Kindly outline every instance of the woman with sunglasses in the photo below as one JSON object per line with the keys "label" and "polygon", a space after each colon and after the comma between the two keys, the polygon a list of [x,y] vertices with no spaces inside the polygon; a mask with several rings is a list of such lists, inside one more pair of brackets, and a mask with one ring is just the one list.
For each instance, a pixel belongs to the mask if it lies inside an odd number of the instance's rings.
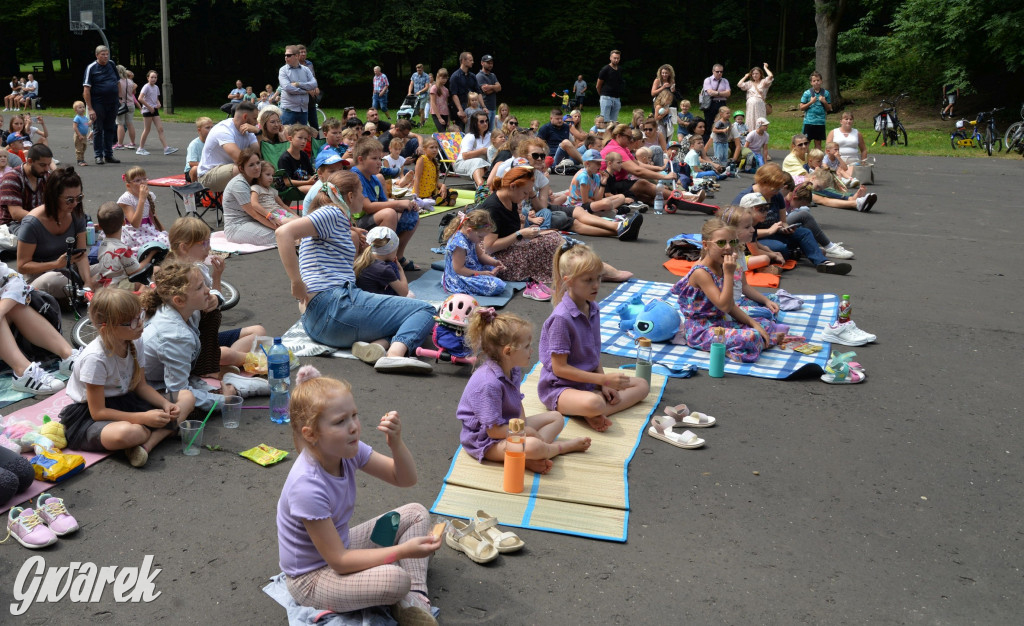
{"label": "woman with sunglasses", "polygon": [[807,155],[809,148],[809,141],[806,135],[802,134],[797,134],[792,137],[790,153],[786,157],[783,162],[783,170],[794,177],[802,176],[805,177],[809,174],[809,169],[807,165]]}
{"label": "woman with sunglasses", "polygon": [[65,288],[70,282],[66,274],[68,245],[66,239],[75,238],[75,249],[84,250],[71,259],[86,287],[94,287],[86,252],[86,218],[82,205],[83,198],[81,177],[72,168],[56,169],[47,178],[44,196],[44,204],[31,210],[23,220],[18,232],[17,269],[35,289],[51,294],[60,301],[67,301],[68,297]]}
{"label": "woman with sunglasses", "polygon": [[146,382],[140,359],[143,349],[142,336],[145,316],[138,297],[126,290],[107,287],[97,292],[90,305],[90,316],[98,330],[98,335],[79,355],[67,386],[67,395],[73,402],[61,410],[60,421],[64,426],[68,447],[78,450],[101,452],[124,450],[130,464],[134,467],[142,467],[148,460],[148,455],[158,443],[176,431],[179,421],[187,419],[195,404],[195,396],[188,390],[178,391],[176,403],[169,401]]}
{"label": "woman with sunglasses", "polygon": [[736,277],[738,254],[742,254],[735,229],[715,216],[705,222],[702,229],[702,246],[700,259],[687,275],[672,287],[671,293],[675,295],[684,318],[683,331],[687,345],[698,350],[709,351],[716,340],[724,342],[727,355],[732,361],[748,363],[757,361],[762,351],[780,343],[786,333],[769,320],[754,321],[734,300],[734,282],[742,277]]}

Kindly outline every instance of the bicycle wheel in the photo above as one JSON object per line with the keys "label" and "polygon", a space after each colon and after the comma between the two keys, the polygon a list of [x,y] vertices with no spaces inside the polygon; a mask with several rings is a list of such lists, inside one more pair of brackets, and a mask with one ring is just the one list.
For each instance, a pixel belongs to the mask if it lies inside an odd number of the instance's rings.
{"label": "bicycle wheel", "polygon": [[907,133],[905,128],[901,122],[897,122],[897,125],[893,132],[896,145],[900,145],[901,140],[902,144],[905,148],[908,144],[908,138]]}
{"label": "bicycle wheel", "polygon": [[961,134],[955,132],[950,135],[950,139],[951,147],[955,151],[958,147],[958,141],[964,138]]}
{"label": "bicycle wheel", "polygon": [[98,334],[96,329],[88,316],[84,316],[76,322],[72,330],[72,341],[75,347],[84,347],[90,343]]}
{"label": "bicycle wheel", "polygon": [[991,127],[986,127],[985,132],[983,138],[983,142],[984,148],[989,156],[991,156],[993,151],[993,143],[994,143],[992,130]]}
{"label": "bicycle wheel", "polygon": [[1020,128],[1024,126],[1024,122],[1019,121],[1010,125],[1005,132],[1003,139],[1004,145],[1006,145],[1008,151],[1011,144],[1012,139]]}
{"label": "bicycle wheel", "polygon": [[222,311],[230,309],[237,305],[240,299],[240,295],[236,287],[232,285],[232,284],[222,280],[221,283],[221,293],[224,298],[224,303],[221,307]]}
{"label": "bicycle wheel", "polygon": [[322,108],[317,107],[317,113],[319,120],[320,127],[322,127],[326,120],[326,115]]}

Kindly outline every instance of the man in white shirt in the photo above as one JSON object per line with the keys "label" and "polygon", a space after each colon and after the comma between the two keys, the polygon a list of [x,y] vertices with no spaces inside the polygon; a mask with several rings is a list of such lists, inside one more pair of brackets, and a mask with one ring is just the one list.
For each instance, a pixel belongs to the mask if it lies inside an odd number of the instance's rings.
{"label": "man in white shirt", "polygon": [[285,64],[279,70],[279,82],[282,93],[280,105],[283,111],[281,122],[286,126],[297,123],[308,124],[309,96],[314,95],[318,87],[318,83],[311,70],[300,63],[298,45],[288,45],[285,52]]}
{"label": "man in white shirt", "polygon": [[251,101],[238,104],[232,118],[219,122],[210,131],[204,144],[197,171],[199,182],[212,191],[223,192],[228,182],[239,172],[235,161],[243,149],[257,143],[256,132],[257,108]]}

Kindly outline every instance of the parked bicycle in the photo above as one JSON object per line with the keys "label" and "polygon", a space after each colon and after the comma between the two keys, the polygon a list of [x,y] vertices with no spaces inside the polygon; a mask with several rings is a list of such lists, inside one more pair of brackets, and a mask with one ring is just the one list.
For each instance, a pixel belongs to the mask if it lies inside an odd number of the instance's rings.
{"label": "parked bicycle", "polygon": [[907,132],[898,115],[898,107],[900,102],[909,96],[904,92],[891,101],[883,99],[879,105],[884,109],[874,117],[877,134],[872,146],[876,145],[881,138],[883,146],[899,145],[908,146],[908,140]]}
{"label": "parked bicycle", "polygon": [[81,318],[80,309],[87,305],[87,291],[84,281],[80,275],[73,259],[81,254],[86,254],[88,250],[75,248],[77,239],[70,235],[65,241],[67,246],[66,259],[66,266],[62,273],[68,278],[68,284],[64,286],[64,291],[69,300],[70,306],[76,320]]}
{"label": "parked bicycle", "polygon": [[1002,152],[1003,140],[999,135],[995,123],[995,113],[1004,109],[1000,107],[987,112],[983,112],[979,113],[976,122],[976,127],[983,130],[981,130],[983,146],[990,157],[993,153],[993,151]]}
{"label": "parked bicycle", "polygon": [[1005,132],[1003,142],[1007,152],[1015,150],[1024,155],[1024,105],[1023,103],[1020,112],[1021,120],[1010,125]]}
{"label": "parked bicycle", "polygon": [[957,121],[956,125],[950,137],[951,146],[954,150],[958,148],[979,148],[983,147],[983,138],[975,120],[962,119]]}

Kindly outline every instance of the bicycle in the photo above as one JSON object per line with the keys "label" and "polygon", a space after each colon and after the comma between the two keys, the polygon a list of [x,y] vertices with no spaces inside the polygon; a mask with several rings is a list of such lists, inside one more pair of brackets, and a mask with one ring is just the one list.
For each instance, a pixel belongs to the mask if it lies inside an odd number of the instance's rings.
{"label": "bicycle", "polygon": [[[76,313],[77,321],[72,329],[72,342],[75,347],[83,347],[89,344],[98,334],[97,330],[87,315],[79,318]],[[239,292],[236,287],[226,281],[221,280],[221,293],[224,298],[224,303],[221,307],[222,311],[230,309],[237,305],[240,299]]]}
{"label": "bicycle", "polygon": [[78,321],[81,317],[79,310],[83,304],[87,304],[87,300],[85,284],[74,263],[73,258],[78,255],[87,253],[87,249],[81,249],[75,248],[77,241],[76,237],[70,236],[65,239],[67,247],[66,258],[66,266],[62,272],[68,279],[68,284],[64,286],[64,291],[69,301],[71,310]]}
{"label": "bicycle", "polygon": [[1017,146],[1019,139],[1024,139],[1024,105],[1023,103],[1019,114],[1023,120],[1015,122],[1008,127],[1004,134],[1003,143],[1008,153],[1014,149],[1024,150],[1024,146]]}
{"label": "bicycle", "polygon": [[993,148],[997,144],[996,152],[1002,152],[1003,140],[998,134],[995,124],[995,113],[1004,109],[1000,107],[987,112],[982,112],[977,115],[976,127],[984,127],[983,138],[983,146],[990,157],[993,153]]}
{"label": "bicycle", "polygon": [[881,138],[883,146],[898,145],[908,146],[907,131],[899,119],[898,114],[898,107],[900,102],[910,95],[906,93],[902,93],[891,101],[883,99],[879,105],[884,109],[875,116],[875,128],[878,132],[872,146],[876,145]]}
{"label": "bicycle", "polygon": [[953,132],[951,133],[950,138],[952,149],[975,147],[979,148],[983,147],[983,139],[981,134],[977,127],[977,120],[972,120],[962,119],[957,122]]}

